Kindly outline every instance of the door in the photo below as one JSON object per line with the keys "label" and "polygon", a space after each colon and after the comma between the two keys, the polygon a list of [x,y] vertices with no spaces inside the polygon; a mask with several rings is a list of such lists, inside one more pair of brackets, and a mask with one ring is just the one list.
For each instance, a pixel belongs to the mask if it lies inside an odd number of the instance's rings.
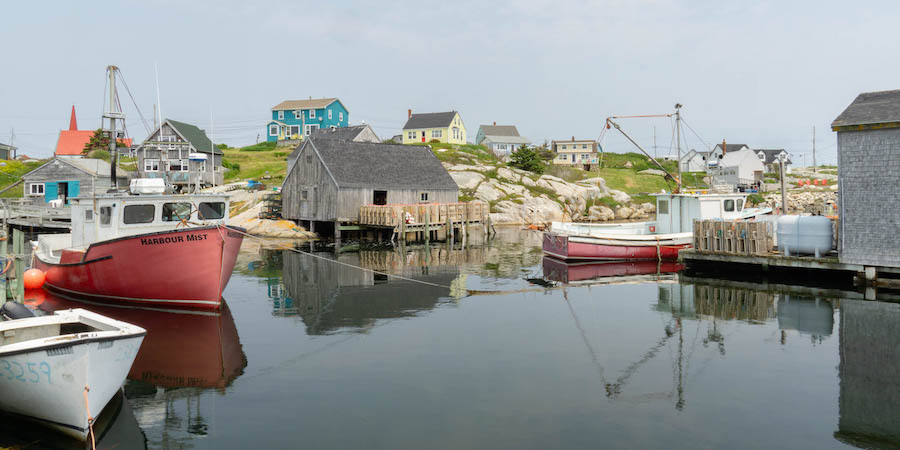
{"label": "door", "polygon": [[426,142],[426,136],[427,132],[425,131],[422,132],[421,142]]}
{"label": "door", "polygon": [[49,202],[53,200],[57,199],[58,195],[57,190],[57,183],[46,182],[45,185],[45,203]]}
{"label": "door", "polygon": [[62,200],[63,204],[68,204],[68,182],[57,182],[58,197],[57,198]]}
{"label": "door", "polygon": [[78,181],[72,181],[68,182],[68,197],[71,198],[77,198],[80,192],[80,182]]}

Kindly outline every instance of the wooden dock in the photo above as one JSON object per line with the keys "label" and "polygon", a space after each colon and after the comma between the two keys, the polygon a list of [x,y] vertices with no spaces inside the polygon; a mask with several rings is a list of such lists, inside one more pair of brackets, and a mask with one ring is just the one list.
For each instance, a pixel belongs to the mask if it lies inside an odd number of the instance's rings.
{"label": "wooden dock", "polygon": [[0,202],[0,219],[9,227],[27,231],[32,230],[51,232],[67,232],[71,230],[71,210],[67,207],[54,208],[46,205],[37,205],[17,199],[5,199]]}
{"label": "wooden dock", "polygon": [[374,228],[386,228],[392,230],[392,237],[402,241],[413,240],[452,240],[459,236],[463,241],[472,227],[482,227],[487,233],[492,231],[489,216],[489,204],[471,202],[473,203],[439,203],[400,205],[368,205],[360,207],[360,226]]}

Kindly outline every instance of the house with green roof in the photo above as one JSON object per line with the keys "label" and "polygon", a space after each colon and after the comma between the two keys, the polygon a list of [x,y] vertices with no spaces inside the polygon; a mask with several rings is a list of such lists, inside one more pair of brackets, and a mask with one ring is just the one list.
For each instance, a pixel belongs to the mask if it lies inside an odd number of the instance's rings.
{"label": "house with green roof", "polygon": [[197,187],[202,188],[221,185],[224,181],[224,172],[221,150],[215,147],[204,131],[196,126],[167,118],[150,136],[135,149],[138,173],[141,178],[165,178],[167,186],[172,187],[175,192],[189,192]]}

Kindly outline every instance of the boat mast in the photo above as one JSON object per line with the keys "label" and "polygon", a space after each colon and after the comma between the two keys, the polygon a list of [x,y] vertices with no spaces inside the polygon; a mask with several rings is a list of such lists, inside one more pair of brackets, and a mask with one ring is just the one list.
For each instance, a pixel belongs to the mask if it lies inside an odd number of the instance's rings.
{"label": "boat mast", "polygon": [[109,108],[104,114],[104,118],[109,118],[109,149],[111,160],[110,174],[111,184],[109,192],[115,192],[117,189],[117,175],[116,171],[117,159],[117,132],[116,119],[120,119],[124,121],[124,114],[120,111],[116,111],[116,99],[115,74],[118,69],[115,65],[109,65],[107,68],[110,89]]}
{"label": "boat mast", "polygon": [[680,135],[681,127],[680,108],[683,106],[679,103],[676,103],[675,108],[676,130],[677,152],[677,161],[676,159],[677,167],[677,184],[679,193],[682,185],[682,174],[680,161],[681,157],[681,144]]}

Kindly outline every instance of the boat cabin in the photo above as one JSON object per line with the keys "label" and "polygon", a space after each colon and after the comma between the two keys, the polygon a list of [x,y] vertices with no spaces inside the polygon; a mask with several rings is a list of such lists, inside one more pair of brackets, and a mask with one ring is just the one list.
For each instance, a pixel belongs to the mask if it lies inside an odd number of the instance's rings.
{"label": "boat cabin", "polygon": [[692,232],[694,219],[711,219],[736,220],[745,216],[746,194],[737,193],[677,194],[667,193],[665,194],[655,194],[657,201],[656,233],[664,234]]}
{"label": "boat cabin", "polygon": [[228,218],[229,204],[228,195],[205,194],[183,195],[130,195],[112,194],[93,197],[79,197],[72,200],[72,233],[70,246],[78,248],[88,246],[93,243],[122,237],[170,230],[181,227],[189,227],[201,225],[225,224]]}

